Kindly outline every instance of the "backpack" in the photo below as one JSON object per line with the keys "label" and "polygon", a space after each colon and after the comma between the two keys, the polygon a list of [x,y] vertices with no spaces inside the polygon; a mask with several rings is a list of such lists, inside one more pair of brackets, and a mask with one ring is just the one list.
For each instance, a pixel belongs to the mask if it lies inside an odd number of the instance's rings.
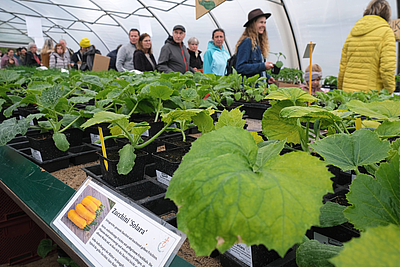
{"label": "backpack", "polygon": [[233,73],[233,69],[231,68],[236,68],[236,65],[237,55],[235,54],[227,60],[226,73],[225,75],[227,76]]}

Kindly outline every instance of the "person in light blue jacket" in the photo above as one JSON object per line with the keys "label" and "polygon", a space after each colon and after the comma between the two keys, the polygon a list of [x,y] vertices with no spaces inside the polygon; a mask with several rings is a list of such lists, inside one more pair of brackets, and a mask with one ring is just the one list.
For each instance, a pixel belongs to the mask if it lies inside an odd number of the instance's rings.
{"label": "person in light blue jacket", "polygon": [[227,61],[230,57],[229,53],[223,48],[223,44],[225,40],[225,33],[223,29],[215,29],[212,34],[212,41],[209,41],[207,50],[204,55],[203,69],[203,73],[212,73],[218,75],[225,75],[226,69]]}

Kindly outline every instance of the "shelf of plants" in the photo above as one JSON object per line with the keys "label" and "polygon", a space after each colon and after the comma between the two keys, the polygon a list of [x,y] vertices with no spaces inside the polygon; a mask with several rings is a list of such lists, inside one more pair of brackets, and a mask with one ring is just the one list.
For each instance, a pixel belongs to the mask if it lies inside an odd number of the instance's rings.
{"label": "shelf of plants", "polygon": [[[227,77],[197,72],[184,74],[148,72],[141,75],[111,72],[87,73],[72,71],[68,74],[57,72],[22,68],[0,71],[0,106],[4,117],[0,127],[0,145],[23,148],[21,137],[34,129],[45,132],[56,150],[71,154],[72,128],[83,130],[83,139],[95,146],[99,137],[89,128],[102,126],[105,136],[108,160],[115,160],[114,175],[97,166],[87,171],[127,195],[136,190],[154,192],[150,200],[144,200],[133,193],[133,200],[150,209],[164,205],[167,209],[153,212],[162,217],[173,213],[171,222],[187,235],[191,245],[198,256],[210,255],[216,248],[222,254],[237,243],[243,243],[254,248],[261,244],[278,255],[272,261],[289,254],[294,255],[298,266],[320,266],[324,264],[338,266],[349,266],[355,263],[367,266],[387,266],[400,261],[400,212],[399,147],[400,121],[399,96],[384,91],[346,93],[338,89],[312,96],[297,87],[284,88],[270,87],[258,76],[244,78],[235,72]],[[147,172],[162,165],[153,160],[161,155],[156,151],[165,150],[171,158],[174,145],[168,146],[164,136],[174,131],[182,141],[187,141],[188,128],[195,126],[202,135],[187,147],[176,170],[163,174],[163,180],[148,177]],[[262,138],[258,133],[245,130],[244,114],[250,114],[251,102],[262,112],[251,116],[262,120]],[[19,109],[29,107],[31,112],[20,117]],[[43,154],[29,144],[32,155]],[[253,266],[265,265],[253,257]],[[137,120],[143,117],[151,118],[144,121]],[[117,152],[111,157],[111,149]],[[301,76],[297,70],[295,77]]]}

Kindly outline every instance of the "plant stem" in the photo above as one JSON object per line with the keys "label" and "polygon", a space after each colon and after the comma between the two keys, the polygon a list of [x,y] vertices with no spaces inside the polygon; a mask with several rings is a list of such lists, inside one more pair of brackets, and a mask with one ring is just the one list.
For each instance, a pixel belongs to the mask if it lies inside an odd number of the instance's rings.
{"label": "plant stem", "polygon": [[135,145],[131,135],[128,131],[117,122],[114,123],[119,127],[120,127],[120,128],[126,135],[133,147]]}
{"label": "plant stem", "polygon": [[153,141],[173,123],[172,121],[170,122],[163,127],[159,132],[150,139],[143,143],[139,145],[135,145],[135,149],[139,149],[144,147],[151,143]]}
{"label": "plant stem", "polygon": [[344,133],[344,131],[338,126],[336,122],[334,122],[334,124],[336,128],[340,133]]}
{"label": "plant stem", "polygon": [[136,105],[134,107],[130,112],[128,115],[130,117],[136,109],[140,101],[137,101]]}
{"label": "plant stem", "polygon": [[74,123],[82,116],[80,115],[68,125],[58,132],[60,132],[61,133],[65,131],[67,129],[73,125],[73,123]]}
{"label": "plant stem", "polygon": [[342,120],[341,123],[343,127],[347,134],[350,134],[348,130],[345,126]]}
{"label": "plant stem", "polygon": [[159,102],[157,108],[156,116],[154,122],[157,122],[159,114],[161,107],[161,99],[160,97]]}
{"label": "plant stem", "polygon": [[358,171],[358,166],[355,170],[355,172],[357,176],[361,174],[359,170]]}

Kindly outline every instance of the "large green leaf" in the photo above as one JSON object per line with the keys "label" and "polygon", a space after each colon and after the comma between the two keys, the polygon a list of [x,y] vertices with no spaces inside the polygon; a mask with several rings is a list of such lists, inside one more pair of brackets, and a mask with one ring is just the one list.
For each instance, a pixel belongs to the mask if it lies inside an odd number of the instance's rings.
{"label": "large green leaf", "polygon": [[83,74],[82,77],[81,81],[84,83],[98,86],[99,87],[103,87],[103,83],[101,81],[100,77],[93,75]]}
{"label": "large green leaf", "polygon": [[132,169],[134,167],[135,163],[136,156],[134,147],[130,144],[126,144],[123,148],[119,150],[119,155],[120,157],[119,161],[117,165],[117,170],[119,174],[125,175],[129,173]]}
{"label": "large green leaf", "polygon": [[350,241],[344,244],[344,249],[335,257],[329,260],[337,267],[359,266],[366,267],[375,267],[379,266],[386,267],[394,267],[399,266],[400,260],[400,227],[392,224],[387,226],[381,226],[373,228],[369,228],[365,233],[362,232],[360,238],[354,238]]}
{"label": "large green leaf", "polygon": [[247,121],[243,119],[243,115],[239,108],[235,108],[230,111],[226,110],[223,110],[218,119],[218,121],[215,125],[215,129],[217,129],[221,128],[225,126],[232,126],[236,127],[243,128],[246,122]]}
{"label": "large green leaf", "polygon": [[264,135],[270,140],[284,140],[286,139],[288,143],[300,144],[300,133],[304,131],[302,131],[302,127],[298,125],[296,118],[282,118],[280,115],[281,110],[284,108],[293,105],[288,101],[282,101],[278,103],[267,109],[263,116],[262,121],[262,130]]}
{"label": "large green leaf", "polygon": [[379,168],[375,173],[375,179],[371,176],[363,174],[357,176],[350,186],[350,191],[347,195],[347,199],[352,205],[345,210],[344,214],[355,227],[359,229],[365,229],[369,227],[374,227],[380,225],[386,225],[390,223],[400,226],[400,196],[399,192],[400,186],[400,164],[399,162],[400,156],[396,155],[390,163],[382,163]]}
{"label": "large green leaf", "polygon": [[296,253],[296,262],[299,267],[334,267],[334,265],[327,260],[339,254],[339,252],[343,250],[343,247],[336,246],[323,244],[315,240],[310,240],[303,243],[297,248]]}
{"label": "large green leaf", "polygon": [[331,112],[320,107],[313,106],[313,107],[291,106],[290,107],[286,107],[281,110],[280,116],[284,118],[303,118],[310,121],[314,121],[319,118],[329,122],[331,124],[336,121],[340,121],[341,119],[340,117]]}
{"label": "large green leaf", "polygon": [[1,71],[0,72],[0,78],[6,82],[6,83],[10,83],[17,80],[20,76],[20,74],[15,71],[9,70],[3,70]]}
{"label": "large green leaf", "polygon": [[2,146],[6,144],[14,138],[17,134],[25,135],[30,125],[28,120],[25,118],[17,121],[16,118],[12,118],[2,122],[0,125],[0,146]]}
{"label": "large green leaf", "polygon": [[86,103],[90,101],[90,100],[94,98],[93,97],[87,96],[81,96],[77,97],[72,97],[68,100],[71,102],[75,104],[80,103]]}
{"label": "large green leaf", "polygon": [[395,137],[400,135],[400,121],[385,121],[377,127],[375,131],[381,138],[388,138]]}
{"label": "large green leaf", "polygon": [[157,86],[150,86],[150,94],[154,97],[164,100],[166,100],[170,98],[173,92],[173,90],[167,86],[163,85],[159,85]]}
{"label": "large green leaf", "polygon": [[186,101],[194,101],[192,100],[196,99],[197,95],[197,91],[193,88],[189,88],[185,89],[182,89],[180,93],[181,94],[181,98]]}
{"label": "large green leaf", "polygon": [[[179,228],[187,234],[191,244],[198,256],[210,254],[216,246],[222,252],[228,249],[236,242],[242,242],[248,245],[257,244],[263,244],[270,249],[275,249],[282,257],[287,250],[296,243],[301,242],[303,235],[310,226],[318,224],[319,208],[321,204],[321,197],[329,191],[331,187],[330,174],[322,161],[303,152],[291,153],[279,156],[279,151],[274,144],[270,144],[275,154],[268,153],[268,146],[261,154],[253,137],[248,131],[236,127],[226,126],[198,138],[193,144],[189,152],[185,155],[170,184],[166,196],[174,201],[179,208],[177,216]],[[258,164],[262,164],[258,168],[254,168]]]}
{"label": "large green leaf", "polygon": [[29,85],[28,90],[30,92],[38,94],[41,94],[42,91],[48,88],[50,88],[54,86],[54,85],[51,84],[46,82],[38,81],[34,81]]}
{"label": "large green leaf", "polygon": [[377,119],[386,120],[392,121],[399,120],[400,112],[400,106],[398,101],[388,100],[382,101],[378,101],[367,103],[357,100],[352,100],[346,104],[349,109],[354,112],[358,114]]}
{"label": "large green leaf", "polygon": [[53,139],[57,148],[62,151],[67,151],[69,149],[69,145],[70,145],[68,141],[67,140],[66,135],[63,133],[57,132],[53,134]]}
{"label": "large green leaf", "polygon": [[93,125],[94,125],[107,122],[110,123],[119,120],[123,118],[127,118],[127,115],[113,113],[113,112],[104,111],[100,111],[100,112],[95,113],[92,118],[87,121],[83,124],[80,126],[84,129]]}
{"label": "large green leaf", "polygon": [[289,88],[283,88],[279,90],[271,92],[267,95],[265,99],[270,99],[283,101],[281,100],[289,100],[293,103],[298,102],[296,101],[307,102],[313,102],[319,100],[305,91],[299,88],[293,87]]}
{"label": "large green leaf", "polygon": [[163,115],[162,121],[163,121],[168,124],[174,121],[184,121],[182,120],[191,121],[192,119],[192,117],[199,113],[205,111],[201,109],[189,109],[187,110],[175,110]]}
{"label": "large green leaf", "polygon": [[323,157],[328,164],[334,165],[340,168],[344,171],[349,170],[354,170],[361,166],[379,162],[387,157],[390,149],[390,143],[387,141],[381,141],[377,134],[366,129],[360,129],[350,135],[344,134],[335,134],[320,140],[310,145],[315,151]]}

